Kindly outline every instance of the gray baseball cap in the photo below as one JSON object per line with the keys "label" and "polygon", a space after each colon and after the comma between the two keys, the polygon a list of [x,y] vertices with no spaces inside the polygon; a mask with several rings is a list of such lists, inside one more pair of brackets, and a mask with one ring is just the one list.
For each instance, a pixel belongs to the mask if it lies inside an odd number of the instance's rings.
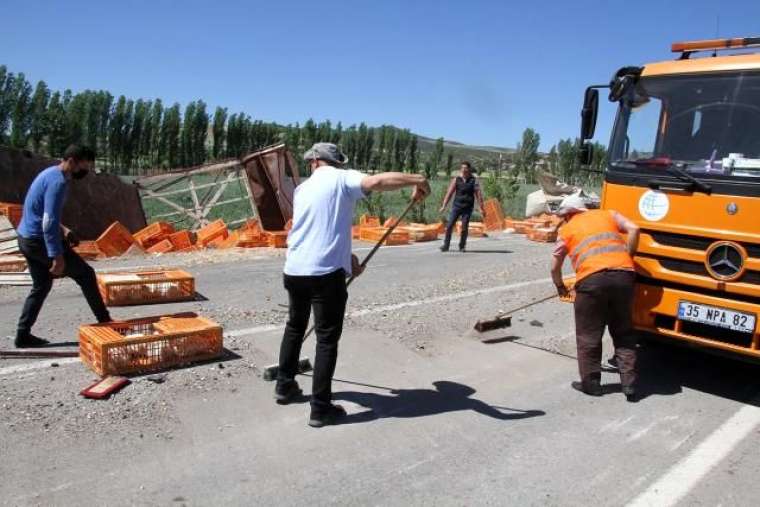
{"label": "gray baseball cap", "polygon": [[311,148],[305,152],[303,158],[307,161],[318,159],[333,163],[340,165],[345,165],[348,161],[348,157],[340,151],[340,149],[333,143],[319,142],[314,144]]}

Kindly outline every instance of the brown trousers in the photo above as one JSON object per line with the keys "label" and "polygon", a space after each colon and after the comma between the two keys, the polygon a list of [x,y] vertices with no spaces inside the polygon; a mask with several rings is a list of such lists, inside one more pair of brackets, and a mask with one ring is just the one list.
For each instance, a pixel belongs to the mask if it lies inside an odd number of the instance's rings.
{"label": "brown trousers", "polygon": [[602,339],[606,325],[612,337],[619,369],[622,386],[634,386],[637,377],[636,368],[636,335],[632,323],[632,309],[635,274],[631,271],[611,270],[595,273],[583,279],[576,287],[576,296],[574,306],[578,361],[580,376],[583,382],[599,381],[601,377]]}

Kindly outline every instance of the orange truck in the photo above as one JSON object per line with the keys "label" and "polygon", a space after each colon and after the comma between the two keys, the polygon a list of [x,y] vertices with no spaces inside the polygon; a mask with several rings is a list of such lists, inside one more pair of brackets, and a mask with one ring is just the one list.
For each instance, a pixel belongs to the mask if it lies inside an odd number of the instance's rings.
{"label": "orange truck", "polygon": [[676,43],[671,46],[677,57],[668,61],[621,68],[608,84],[587,87],[581,117],[580,159],[585,165],[590,162],[601,88],[618,107],[609,146],[600,207],[617,210],[640,225],[641,237],[636,257],[637,281],[633,316],[636,328],[658,336],[748,359],[760,359],[760,150],[760,36]]}

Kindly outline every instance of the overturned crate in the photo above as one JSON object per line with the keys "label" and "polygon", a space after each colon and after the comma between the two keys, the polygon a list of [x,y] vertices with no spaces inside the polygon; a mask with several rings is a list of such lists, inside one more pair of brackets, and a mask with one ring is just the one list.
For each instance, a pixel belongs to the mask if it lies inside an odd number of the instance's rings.
{"label": "overturned crate", "polygon": [[136,242],[134,238],[126,227],[118,222],[113,222],[101,235],[95,242],[98,250],[108,257],[120,256],[129,250]]}
{"label": "overturned crate", "polygon": [[[381,227],[362,227],[360,231],[360,239],[369,242],[376,242],[380,241],[387,230],[387,228]],[[410,236],[408,232],[397,230],[395,230],[388,235],[383,244],[388,246],[399,245],[407,245],[410,241]]]}
{"label": "overturned crate", "polygon": [[414,223],[407,226],[404,226],[402,230],[408,232],[411,241],[415,242],[434,241],[438,239],[439,233],[439,228],[437,224],[428,225],[424,224],[416,224]]}
{"label": "overturned crate", "polygon": [[134,239],[139,243],[142,248],[149,249],[156,244],[167,239],[169,235],[176,233],[174,228],[170,223],[160,221],[151,224],[137,232],[133,234]]}
{"label": "overturned crate", "polygon": [[81,326],[79,331],[80,359],[101,376],[155,371],[219,357],[223,351],[223,334],[221,325],[194,313],[185,313],[173,315],[150,317],[125,321]]}
{"label": "overturned crate", "polygon": [[195,283],[192,275],[182,270],[175,269],[171,270],[101,273],[97,275],[98,287],[105,304],[109,306],[120,306],[163,303],[194,300],[195,296]]}

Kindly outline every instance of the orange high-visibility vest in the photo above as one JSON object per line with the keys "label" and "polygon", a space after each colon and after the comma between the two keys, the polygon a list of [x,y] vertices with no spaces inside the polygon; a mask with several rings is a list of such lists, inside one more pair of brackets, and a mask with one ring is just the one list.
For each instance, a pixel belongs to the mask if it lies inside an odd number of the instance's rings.
{"label": "orange high-visibility vest", "polygon": [[607,210],[590,210],[575,215],[559,231],[559,235],[564,242],[576,273],[576,283],[594,273],[605,270],[634,270],[634,263],[628,252],[626,243],[623,236],[619,231],[612,212]]}

